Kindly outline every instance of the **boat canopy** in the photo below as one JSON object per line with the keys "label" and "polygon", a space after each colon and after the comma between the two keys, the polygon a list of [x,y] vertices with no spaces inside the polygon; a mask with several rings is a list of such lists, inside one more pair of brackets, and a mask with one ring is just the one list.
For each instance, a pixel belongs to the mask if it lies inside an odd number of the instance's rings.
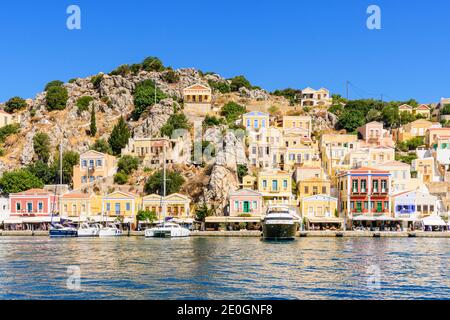
{"label": "boat canopy", "polygon": [[[52,218],[50,217],[11,217],[8,219],[4,220],[4,224],[13,224],[32,223],[48,223],[52,222]],[[56,223],[60,222],[60,217],[53,217],[53,222]]]}

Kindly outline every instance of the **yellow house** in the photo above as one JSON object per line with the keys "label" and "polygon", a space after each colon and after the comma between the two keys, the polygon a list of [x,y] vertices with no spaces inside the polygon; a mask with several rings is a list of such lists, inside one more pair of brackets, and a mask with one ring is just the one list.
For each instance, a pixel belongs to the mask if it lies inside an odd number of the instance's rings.
{"label": "yellow house", "polygon": [[431,128],[427,130],[425,137],[425,142],[428,148],[436,148],[438,143],[439,136],[450,136],[450,128]]}
{"label": "yellow house", "polygon": [[264,203],[267,205],[285,204],[287,205],[294,204],[294,198],[292,192],[292,178],[290,173],[283,171],[272,170],[274,171],[263,171],[258,174],[258,191],[262,194]]}
{"label": "yellow house", "polygon": [[74,220],[85,221],[91,214],[91,199],[95,196],[83,193],[69,193],[60,197],[60,216],[67,219]]}
{"label": "yellow house", "polygon": [[331,175],[334,170],[338,167],[344,166],[344,158],[348,152],[358,149],[358,136],[350,134],[322,134],[320,141],[320,150],[323,166],[327,174]]}
{"label": "yellow house", "polygon": [[183,90],[184,106],[184,111],[196,115],[201,115],[203,116],[211,112],[212,98],[212,91],[210,87],[202,84],[195,84],[188,87]]}
{"label": "yellow house", "polygon": [[292,129],[300,131],[302,134],[302,136],[310,138],[311,136],[312,124],[312,120],[310,116],[283,116],[283,130],[292,130]]}
{"label": "yellow house", "polygon": [[102,216],[115,219],[120,217],[124,219],[124,222],[129,222],[134,223],[135,219],[139,206],[139,197],[133,194],[125,192],[120,191],[116,191],[102,197]]}
{"label": "yellow house", "polygon": [[416,115],[420,115],[424,117],[426,118],[424,119],[430,119],[431,115],[431,108],[427,105],[423,104],[419,106],[415,109],[415,113]]}
{"label": "yellow house", "polygon": [[424,119],[420,119],[404,125],[393,132],[397,142],[404,142],[416,137],[424,137],[428,129],[433,128],[440,128],[442,127],[440,123],[436,123]]}
{"label": "yellow house", "polygon": [[435,160],[432,156],[427,158],[419,159],[412,160],[412,170],[417,172],[417,177],[423,181],[423,183],[428,183],[433,182],[435,174],[434,168]]}
{"label": "yellow house", "polygon": [[299,182],[297,186],[297,190],[298,198],[301,199],[304,197],[315,195],[330,195],[331,189],[331,181],[322,177],[318,178],[314,177],[315,178],[306,179]]}
{"label": "yellow house", "polygon": [[189,197],[181,194],[176,193],[165,197],[155,194],[148,195],[142,198],[142,207],[146,210],[156,212],[159,220],[163,219],[162,213],[162,206],[164,201],[166,208],[166,217],[170,217],[178,219],[184,219],[193,218],[190,211],[190,205],[191,201]]}
{"label": "yellow house", "polygon": [[243,179],[242,188],[245,189],[255,190],[257,178],[255,176],[249,175],[247,175],[243,177]]}
{"label": "yellow house", "polygon": [[333,228],[339,229],[342,227],[343,219],[338,217],[336,217],[338,201],[337,198],[332,197],[328,195],[314,195],[312,196],[305,197],[300,200],[300,209],[302,217],[306,219],[307,229],[316,230],[335,227]]}
{"label": "yellow house", "polygon": [[407,104],[404,104],[398,107],[399,114],[403,113],[404,112],[412,114],[413,112],[413,107]]}
{"label": "yellow house", "polygon": [[98,180],[102,180],[104,178],[113,176],[117,171],[117,160],[114,156],[102,153],[94,150],[90,150],[80,155],[80,161],[79,165],[74,166],[73,171],[73,189],[78,189],[91,183],[93,183]]}
{"label": "yellow house", "polygon": [[248,130],[256,130],[265,129],[269,128],[269,122],[270,118],[269,114],[262,112],[258,111],[254,111],[245,114],[242,116],[243,122],[243,126]]}

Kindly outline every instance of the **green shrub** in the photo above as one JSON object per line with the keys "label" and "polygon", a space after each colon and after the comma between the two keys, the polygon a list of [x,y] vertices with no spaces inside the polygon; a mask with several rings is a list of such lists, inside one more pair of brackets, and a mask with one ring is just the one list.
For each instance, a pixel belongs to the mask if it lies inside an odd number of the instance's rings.
{"label": "green shrub", "polygon": [[0,128],[0,143],[4,143],[7,138],[11,135],[16,134],[20,131],[20,126],[17,124],[13,124],[11,125],[7,125],[3,127]]}
{"label": "green shrub", "polygon": [[240,75],[241,76],[237,76],[231,79],[230,90],[233,92],[237,92],[242,87],[244,87],[248,89],[252,89],[252,85],[251,84],[244,76]]}
{"label": "green shrub", "polygon": [[152,71],[156,71],[160,72],[164,70],[165,69],[163,64],[162,62],[159,58],[155,57],[148,57],[143,61],[142,65],[143,69],[150,72]]}
{"label": "green shrub", "polygon": [[5,103],[5,111],[9,113],[12,113],[19,110],[25,109],[27,106],[27,104],[25,100],[20,97],[14,97],[10,99]]}
{"label": "green shrub", "polygon": [[95,136],[97,132],[96,119],[95,107],[93,106],[92,105],[91,113],[90,132],[90,136],[94,137]]}
{"label": "green shrub", "polygon": [[[155,85],[154,81],[150,80],[146,80],[137,84],[136,89],[134,95],[134,101],[135,109],[133,112],[133,119],[138,120],[142,113],[149,107],[155,105]],[[162,100],[167,98],[166,94],[156,87],[156,103],[158,103]]]}
{"label": "green shrub", "polygon": [[52,86],[47,90],[46,99],[47,105],[47,109],[50,111],[57,110],[61,110],[65,109],[67,103],[68,97],[68,93],[66,88],[59,86]]}
{"label": "green shrub", "polygon": [[164,136],[171,137],[174,131],[174,130],[181,129],[188,129],[191,127],[189,122],[185,115],[181,113],[177,113],[179,114],[174,114],[170,116],[170,117],[166,123],[161,129],[161,135]]}
{"label": "green shrub", "polygon": [[84,111],[88,111],[89,107],[89,105],[94,99],[93,97],[89,96],[84,96],[77,99],[76,105],[78,108],[78,112],[80,113]]}
{"label": "green shrub", "polygon": [[0,180],[0,188],[4,194],[16,193],[24,191],[35,188],[44,188],[44,183],[40,179],[25,169],[19,169],[14,171],[9,172],[5,172]]}
{"label": "green shrub", "polygon": [[223,106],[221,110],[221,115],[225,117],[227,121],[228,124],[231,124],[238,120],[240,116],[241,116],[247,111],[245,107],[234,102],[229,102]]}
{"label": "green shrub", "polygon": [[167,82],[170,83],[178,83],[180,79],[180,78],[176,72],[171,69],[169,69],[162,74],[162,79]]}
{"label": "green shrub", "polygon": [[212,116],[206,115],[204,120],[203,123],[203,127],[204,129],[209,128],[214,126],[218,126],[224,123],[223,119],[222,118],[220,119],[215,116]]}
{"label": "green shrub", "polygon": [[112,132],[109,138],[108,142],[114,155],[120,155],[121,151],[121,149],[125,147],[130,137],[130,131],[123,117],[121,117],[118,122],[114,127]]}
{"label": "green shrub", "polygon": [[219,92],[223,94],[231,92],[231,88],[228,82],[224,82],[209,80],[208,83],[212,90],[215,91]]}
{"label": "green shrub", "polygon": [[69,80],[68,83],[75,83],[73,82],[77,81],[78,78],[73,78]]}
{"label": "green shrub", "polygon": [[133,172],[134,171],[138,169],[140,163],[140,159],[139,158],[128,155],[123,155],[118,162],[118,171],[125,174],[132,174]]}
{"label": "green shrub", "polygon": [[90,148],[92,150],[94,150],[103,153],[110,154],[112,155],[113,153],[111,148],[109,144],[106,140],[102,139],[98,139]]}
{"label": "green shrub", "polygon": [[114,70],[110,72],[110,75],[116,75],[125,76],[129,74],[131,72],[130,67],[128,64],[125,64],[120,66]]}
{"label": "green shrub", "polygon": [[49,159],[50,155],[50,139],[49,137],[46,133],[40,132],[33,137],[33,145],[34,151],[38,159],[39,160],[45,163],[47,163]]}
{"label": "green shrub", "polygon": [[64,83],[62,81],[58,80],[54,80],[54,81],[49,82],[45,87],[44,91],[48,91],[51,87],[61,87]]}
{"label": "green shrub", "polygon": [[[179,192],[181,188],[185,181],[183,177],[177,172],[168,170],[166,173],[166,194],[168,195]],[[144,189],[147,194],[151,194],[155,193],[158,194],[162,194],[163,178],[163,171],[161,170],[152,175],[147,181],[144,187]]]}
{"label": "green shrub", "polygon": [[114,183],[121,185],[123,185],[127,183],[129,178],[128,175],[122,172],[118,172],[118,173],[114,175]]}
{"label": "green shrub", "polygon": [[92,85],[93,83],[94,88],[98,89],[99,88],[104,76],[103,74],[99,74],[97,75],[92,77],[91,80]]}

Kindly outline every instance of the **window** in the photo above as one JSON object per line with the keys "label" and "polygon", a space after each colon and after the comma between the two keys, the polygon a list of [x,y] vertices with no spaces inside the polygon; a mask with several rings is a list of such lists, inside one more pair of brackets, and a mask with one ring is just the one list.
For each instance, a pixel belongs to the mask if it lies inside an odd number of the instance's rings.
{"label": "window", "polygon": [[82,166],[83,168],[87,167],[87,160],[82,160]]}
{"label": "window", "polygon": [[276,180],[272,180],[272,190],[274,191],[278,191],[278,181]]}
{"label": "window", "polygon": [[33,211],[33,203],[29,202],[27,204],[27,212],[30,213]]}
{"label": "window", "polygon": [[131,203],[127,202],[126,205],[126,211],[131,211]]}
{"label": "window", "polygon": [[103,160],[100,159],[96,160],[96,165],[97,167],[101,167],[102,165],[102,161]]}
{"label": "window", "polygon": [[365,201],[364,204],[364,209],[366,210],[370,209],[368,207],[369,205],[368,201]]}
{"label": "window", "polygon": [[313,186],[313,195],[317,195],[318,193],[318,187],[317,186]]}
{"label": "window", "polygon": [[89,167],[94,167],[94,160],[89,160]]}
{"label": "window", "polygon": [[310,187],[306,186],[304,188],[304,193],[307,194],[309,193],[309,188]]}
{"label": "window", "polygon": [[257,151],[257,148],[256,147],[252,147],[252,154],[255,155],[256,155]]}
{"label": "window", "polygon": [[111,210],[111,206],[110,203],[107,203],[106,208],[107,211],[110,211]]}
{"label": "window", "polygon": [[239,201],[234,201],[234,209],[237,210],[239,209]]}
{"label": "window", "polygon": [[267,188],[267,180],[263,180],[262,183],[264,189]]}
{"label": "window", "polygon": [[283,180],[283,188],[286,189],[288,188],[288,181],[287,180]]}
{"label": "window", "polygon": [[384,209],[387,210],[388,210],[389,206],[389,202],[387,201],[385,201],[384,204]]}
{"label": "window", "polygon": [[322,189],[322,194],[327,194],[327,190],[326,186],[323,186]]}
{"label": "window", "polygon": [[82,176],[82,183],[86,183],[87,181],[87,177],[86,176]]}
{"label": "window", "polygon": [[43,202],[41,201],[39,202],[38,203],[38,211],[41,212],[43,211]]}
{"label": "window", "polygon": [[361,201],[357,201],[356,206],[357,206],[356,210],[357,208],[357,212],[362,212],[362,202]]}
{"label": "window", "polygon": [[386,192],[387,190],[387,182],[386,180],[382,180],[381,182],[381,186],[382,192]]}
{"label": "window", "polygon": [[263,119],[262,122],[261,127],[264,128],[266,127],[266,120]]}
{"label": "window", "polygon": [[363,193],[367,191],[367,181],[365,180],[361,180],[361,192],[363,192]]}
{"label": "window", "polygon": [[258,119],[254,120],[254,127],[256,130],[259,126],[258,120],[256,120]]}
{"label": "window", "polygon": [[358,182],[357,180],[353,180],[352,183],[352,189],[354,193],[358,192]]}
{"label": "window", "polygon": [[378,187],[379,183],[378,185],[378,180],[374,180],[373,183],[373,192],[378,192]]}
{"label": "window", "polygon": [[249,118],[247,121],[247,128],[250,128],[251,126],[251,122]]}
{"label": "window", "polygon": [[430,205],[430,212],[434,212],[434,205]]}
{"label": "window", "polygon": [[258,205],[257,207],[257,201],[253,201],[253,205],[252,203],[253,209],[257,209]]}
{"label": "window", "polygon": [[16,202],[16,211],[20,211],[21,209],[21,203],[20,202]]}

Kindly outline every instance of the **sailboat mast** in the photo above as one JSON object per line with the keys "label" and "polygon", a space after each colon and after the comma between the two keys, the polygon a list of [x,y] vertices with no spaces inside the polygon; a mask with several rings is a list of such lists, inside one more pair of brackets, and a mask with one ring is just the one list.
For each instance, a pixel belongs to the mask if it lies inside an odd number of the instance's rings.
{"label": "sailboat mast", "polygon": [[163,198],[162,202],[163,220],[163,226],[165,226],[166,212],[165,202],[166,194],[166,153],[165,144],[163,147]]}
{"label": "sailboat mast", "polygon": [[62,186],[63,182],[63,155],[62,143],[61,141],[59,148],[59,155],[60,177],[60,187]]}

